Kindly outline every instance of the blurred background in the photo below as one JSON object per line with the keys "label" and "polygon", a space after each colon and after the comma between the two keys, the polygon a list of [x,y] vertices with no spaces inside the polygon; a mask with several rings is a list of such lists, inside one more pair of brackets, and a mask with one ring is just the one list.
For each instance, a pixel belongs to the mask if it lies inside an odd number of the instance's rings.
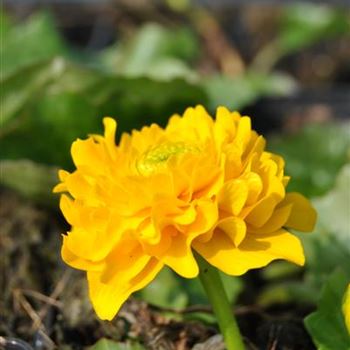
{"label": "blurred background", "polygon": [[[199,347],[215,334],[214,321],[199,285],[192,281],[183,281],[166,269],[153,284],[138,294],[126,307],[120,317],[111,323],[101,322],[95,318],[86,295],[86,287],[83,274],[66,268],[60,260],[60,234],[68,229],[58,211],[58,197],[51,194],[58,168],[73,169],[69,152],[72,141],[92,133],[102,133],[102,118],[108,115],[118,119],[118,134],[155,122],[164,125],[171,114],[183,112],[186,107],[202,103],[212,114],[220,104],[252,117],[254,128],[268,138],[268,149],[284,156],[292,180],[288,189],[301,191],[312,199],[319,212],[317,234],[304,238],[308,262],[304,270],[279,261],[260,271],[251,271],[242,278],[223,278],[231,299],[240,305],[239,322],[245,336],[256,349],[315,349],[315,344],[325,346],[321,328],[302,318],[317,309],[317,300],[333,303],[321,289],[330,278],[349,280],[350,243],[350,4],[346,1],[319,2],[199,0],[45,0],[3,0],[1,11],[1,34],[0,225],[0,336],[22,338],[35,349],[81,349],[100,341],[93,349],[105,349],[103,336],[125,345],[110,349],[141,349],[141,342],[148,349],[219,349],[220,343]],[[341,350],[344,343],[329,345],[328,349]]]}

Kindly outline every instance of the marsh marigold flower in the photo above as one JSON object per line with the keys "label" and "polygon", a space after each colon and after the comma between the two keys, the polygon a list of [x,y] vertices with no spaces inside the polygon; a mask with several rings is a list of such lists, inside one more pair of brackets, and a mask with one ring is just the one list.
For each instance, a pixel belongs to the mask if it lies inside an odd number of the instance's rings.
{"label": "marsh marigold flower", "polygon": [[194,278],[200,272],[193,254],[194,250],[215,267],[229,275],[241,275],[250,269],[262,267],[276,259],[285,259],[300,265],[304,263],[303,249],[298,238],[286,230],[290,228],[303,231],[312,231],[317,216],[307,199],[297,193],[285,193],[289,177],[284,175],[284,160],[279,156],[265,151],[265,139],[252,130],[250,118],[241,116],[222,107],[217,109],[215,122],[201,105],[186,110],[183,116],[175,115],[171,117],[165,129],[153,124],[140,130],[122,134],[119,144],[115,144],[116,121],[110,118],[104,118],[105,136],[93,135],[85,140],[77,140],[72,144],[71,153],[76,169],[72,174],[62,170],[58,173],[61,183],[55,187],[54,192],[66,192],[61,196],[60,207],[72,229],[63,237],[62,258],[69,266],[87,271],[90,298],[99,317],[103,319],[112,319],[130,294],[149,284],[165,264],[184,278]]}

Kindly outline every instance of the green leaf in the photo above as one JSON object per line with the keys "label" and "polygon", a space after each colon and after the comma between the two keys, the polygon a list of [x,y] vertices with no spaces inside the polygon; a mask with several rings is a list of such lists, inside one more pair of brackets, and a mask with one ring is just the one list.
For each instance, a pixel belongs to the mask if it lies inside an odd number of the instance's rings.
{"label": "green leaf", "polygon": [[336,179],[335,187],[324,196],[313,200],[313,202],[319,214],[318,225],[317,231],[325,231],[330,233],[338,240],[345,250],[350,254],[350,198],[349,194],[350,184],[350,164],[346,164],[341,170]]}
{"label": "green leaf", "polygon": [[2,39],[1,49],[2,67],[2,75],[7,76],[15,71],[20,67],[32,64],[36,62],[51,58],[57,55],[63,55],[66,51],[65,45],[56,30],[51,16],[47,13],[36,13],[29,18],[25,23],[21,24],[11,25],[9,20],[1,21]]}
{"label": "green leaf", "polygon": [[281,19],[281,30],[277,40],[279,48],[284,52],[284,54],[299,50],[316,42],[334,36],[350,32],[350,25],[349,18],[345,12],[339,9],[336,9],[322,5],[317,5],[309,3],[300,3],[286,7],[286,8]]}
{"label": "green leaf", "polygon": [[8,134],[0,139],[0,146],[2,150],[2,157],[15,159],[28,158],[38,162],[55,165],[72,165],[70,153],[71,144],[76,138],[80,137],[85,138],[89,133],[100,131],[102,124],[102,118],[98,118],[97,110],[85,97],[75,94],[65,93],[50,95],[44,95],[38,103],[26,111],[27,113],[13,132]]}
{"label": "green leaf", "polygon": [[181,114],[186,107],[200,103],[205,103],[206,96],[202,89],[181,79],[177,79],[166,82],[154,81],[147,78],[130,78],[108,75],[93,69],[84,68],[71,64],[60,58],[51,61],[43,62],[22,69],[4,80],[2,86],[3,118],[0,130],[0,145],[2,158],[26,158],[50,164],[65,166],[71,166],[69,151],[71,142],[78,137],[85,138],[87,134],[101,132],[102,124],[102,117],[108,115],[117,117],[118,123],[118,136],[123,132],[156,122],[164,125],[169,117],[176,112]]}
{"label": "green leaf", "polygon": [[143,350],[145,349],[141,344],[137,343],[123,343],[117,342],[104,338],[102,338],[96,343],[92,346],[87,349],[90,350]]}
{"label": "green leaf", "polygon": [[250,105],[262,96],[284,96],[293,92],[296,88],[296,84],[292,78],[286,75],[279,73],[268,74],[263,74],[251,71],[248,71],[246,74],[233,79],[229,77],[221,75],[215,75],[203,80],[203,85],[209,97],[209,106],[211,110],[215,110],[219,106],[225,106],[231,109],[238,110]]}
{"label": "green leaf", "polygon": [[198,48],[198,40],[190,30],[186,28],[175,28],[169,29],[154,23],[150,23],[141,27],[135,35],[120,45],[107,49],[101,56],[101,61],[112,71],[126,76],[133,77],[146,76],[158,80],[168,80],[177,77],[182,77],[186,79],[193,80],[196,76],[194,72],[189,69],[186,63],[193,60],[197,56]]}
{"label": "green leaf", "polygon": [[60,58],[46,63],[48,62],[40,62],[25,68],[17,70],[16,73],[1,80],[2,123],[1,127],[2,133],[4,133],[3,128],[7,128],[7,123],[30,103],[30,101],[34,99],[55,77],[58,78],[64,69],[63,62]]}
{"label": "green leaf", "polygon": [[57,201],[52,192],[53,187],[58,183],[57,173],[58,169],[55,167],[51,167],[40,164],[38,164],[28,160],[19,160],[15,161],[11,160],[2,160],[0,163],[1,174],[0,179],[0,184],[16,191],[25,197],[41,204],[57,205]]}
{"label": "green leaf", "polygon": [[344,316],[342,312],[342,304],[343,296],[346,290],[349,280],[340,269],[332,274],[323,289],[321,294],[321,298],[318,304],[317,311],[306,317],[305,321],[305,326],[312,337],[314,342],[319,349],[330,350],[350,350],[350,335],[347,330],[345,325]]}
{"label": "green leaf", "polygon": [[182,308],[186,306],[188,302],[188,298],[184,290],[181,285],[180,281],[173,271],[167,268],[163,268],[154,281],[143,289],[138,293],[141,298],[147,302],[151,304],[156,306],[168,308],[168,307],[176,309],[177,308]]}
{"label": "green leaf", "polygon": [[304,128],[297,135],[286,135],[270,138],[268,144],[268,148],[272,151],[283,156],[286,162],[286,174],[291,175],[291,180],[288,186],[288,191],[298,191],[310,197],[321,195],[333,187],[337,175],[342,166],[348,161],[350,148],[350,123],[344,123],[342,124],[312,124]]}

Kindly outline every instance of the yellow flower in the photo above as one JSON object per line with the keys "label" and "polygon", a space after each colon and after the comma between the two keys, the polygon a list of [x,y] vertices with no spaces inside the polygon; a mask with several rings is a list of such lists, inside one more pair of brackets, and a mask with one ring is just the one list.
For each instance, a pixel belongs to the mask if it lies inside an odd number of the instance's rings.
{"label": "yellow flower", "polygon": [[122,136],[119,145],[115,144],[116,122],[110,118],[104,118],[105,136],[93,135],[86,140],[78,140],[73,143],[71,150],[76,169],[72,174],[62,170],[58,173],[61,183],[55,187],[54,192],[68,192],[61,195],[60,208],[72,228],[63,238],[62,258],[70,266],[87,271],[90,297],[98,316],[103,319],[112,319],[130,294],[142,288],[151,282],[165,264],[185,278],[195,278],[199,272],[197,263],[193,255],[194,250],[211,264],[229,275],[241,275],[250,269],[262,267],[276,259],[285,259],[300,265],[304,263],[303,249],[298,238],[287,231],[286,227],[302,231],[312,231],[317,216],[307,199],[297,193],[286,193],[285,188],[289,180],[284,174],[284,162],[281,157],[265,151],[265,139],[251,129],[251,119],[218,107],[215,122],[201,105],[186,110],[183,116],[174,115],[164,130],[155,124]]}
{"label": "yellow flower", "polygon": [[345,293],[343,307],[343,312],[345,320],[345,324],[350,336],[350,284],[349,284]]}

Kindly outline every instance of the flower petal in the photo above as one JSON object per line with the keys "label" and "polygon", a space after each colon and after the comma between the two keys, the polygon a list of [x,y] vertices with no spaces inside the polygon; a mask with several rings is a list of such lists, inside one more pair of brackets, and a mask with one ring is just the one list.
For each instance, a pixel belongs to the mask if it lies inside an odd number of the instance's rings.
{"label": "flower petal", "polygon": [[72,252],[67,245],[67,236],[63,234],[63,242],[61,250],[61,256],[64,262],[74,268],[87,271],[87,270],[92,271],[102,271],[104,267],[105,266],[104,261],[99,261],[95,262],[79,257]]}
{"label": "flower petal", "polygon": [[250,209],[249,209],[248,213],[245,218],[245,221],[252,226],[259,228],[260,227],[267,223],[273,213],[277,203],[276,197],[272,194],[269,196],[265,197],[258,202]]}
{"label": "flower petal", "polygon": [[187,278],[193,278],[197,276],[199,272],[198,266],[192,252],[191,245],[193,239],[195,235],[194,234],[187,236],[183,234],[179,233],[177,236],[173,237],[171,244],[168,250],[160,257],[159,257],[162,262],[173,269],[177,273],[181,276]]}
{"label": "flower petal", "polygon": [[248,197],[248,188],[244,180],[233,180],[232,181],[226,182],[223,186],[221,190],[218,195],[218,201],[220,210],[223,210],[235,216],[239,214],[243,207]]}
{"label": "flower petal", "polygon": [[87,275],[89,287],[89,295],[98,317],[104,320],[112,320],[122,305],[132,293],[143,288],[153,280],[163,266],[163,264],[155,259],[153,257],[144,268],[135,276],[128,276],[127,274],[123,274],[123,278],[119,278],[118,274],[115,275],[111,283],[105,284],[100,281],[101,273],[97,272],[88,271]]}
{"label": "flower petal", "polygon": [[313,231],[317,218],[317,213],[315,209],[311,205],[310,201],[300,194],[298,193],[287,193],[285,198],[283,202],[285,204],[292,204],[292,210],[290,216],[284,226],[295,229],[299,231],[305,232],[309,232]]}
{"label": "flower petal", "polygon": [[214,235],[211,241],[203,244],[198,240],[194,240],[193,245],[196,251],[211,264],[229,275],[242,275],[247,271],[254,268],[259,268],[265,266],[275,259],[285,259],[300,265],[304,265],[304,255],[302,246],[298,238],[284,230],[280,230],[272,234],[256,235],[247,236],[237,249],[226,234],[220,233]]}
{"label": "flower petal", "polygon": [[236,247],[242,242],[245,237],[246,233],[246,227],[245,223],[241,218],[235,217],[227,217],[227,218],[220,220],[217,226],[217,228],[221,229],[232,241]]}
{"label": "flower petal", "polygon": [[276,208],[273,213],[269,220],[261,227],[260,228],[256,228],[252,226],[249,227],[248,231],[251,233],[267,233],[274,232],[282,228],[285,224],[287,220],[290,215],[292,209],[292,205],[290,204],[286,205]]}

